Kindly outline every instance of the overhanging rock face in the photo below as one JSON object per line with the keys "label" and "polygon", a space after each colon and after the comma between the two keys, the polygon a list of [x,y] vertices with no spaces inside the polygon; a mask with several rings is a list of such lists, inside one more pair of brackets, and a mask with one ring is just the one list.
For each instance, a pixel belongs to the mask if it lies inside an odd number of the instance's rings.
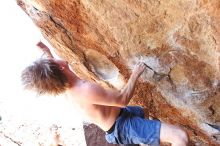
{"label": "overhanging rock face", "polygon": [[69,62],[77,74],[81,77],[101,84],[106,87],[110,87],[120,89],[126,82],[135,64],[139,61],[145,62],[149,67],[142,76],[137,88],[135,96],[131,104],[144,106],[151,116],[155,117],[163,121],[178,124],[184,127],[190,136],[192,144],[203,145],[220,145],[219,131],[215,128],[220,125],[220,36],[220,0],[116,0],[104,0],[100,1],[82,0],[17,0],[19,4],[33,20],[40,29],[45,38],[51,43],[58,55]]}

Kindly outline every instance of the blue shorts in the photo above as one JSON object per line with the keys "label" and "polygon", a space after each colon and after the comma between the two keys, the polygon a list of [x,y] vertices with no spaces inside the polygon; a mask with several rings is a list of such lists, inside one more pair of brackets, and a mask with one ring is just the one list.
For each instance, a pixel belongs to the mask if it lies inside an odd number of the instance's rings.
{"label": "blue shorts", "polygon": [[120,109],[122,110],[120,115],[116,120],[114,126],[114,130],[110,133],[106,133],[105,137],[108,142],[114,144],[148,144],[154,146],[159,146],[160,144],[160,132],[161,122],[157,120],[152,120],[144,119],[144,113],[142,108],[138,106],[127,106],[127,107]]}

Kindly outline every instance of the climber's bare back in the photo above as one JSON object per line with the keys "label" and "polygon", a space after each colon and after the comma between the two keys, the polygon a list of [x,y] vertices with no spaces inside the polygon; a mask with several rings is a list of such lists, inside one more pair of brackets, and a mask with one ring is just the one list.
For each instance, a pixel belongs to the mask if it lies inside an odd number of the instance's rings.
{"label": "climber's bare back", "polygon": [[68,96],[68,100],[78,107],[87,120],[97,125],[102,129],[106,131],[110,129],[114,123],[120,112],[120,107],[113,105],[117,105],[117,101],[120,97],[120,92],[111,90],[107,90],[100,86],[96,84],[87,81],[81,80],[74,86],[67,91]]}

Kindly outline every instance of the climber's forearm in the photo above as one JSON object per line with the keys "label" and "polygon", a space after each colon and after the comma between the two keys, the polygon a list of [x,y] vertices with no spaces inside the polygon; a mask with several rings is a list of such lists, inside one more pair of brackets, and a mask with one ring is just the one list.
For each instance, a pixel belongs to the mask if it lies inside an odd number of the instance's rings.
{"label": "climber's forearm", "polygon": [[49,58],[54,58],[52,54],[47,52],[45,52],[45,53],[48,59]]}
{"label": "climber's forearm", "polygon": [[144,63],[140,62],[138,63],[137,63],[129,79],[127,84],[126,85],[121,91],[121,97],[123,102],[125,106],[129,103],[133,95],[137,81],[140,76],[144,71],[146,67],[146,65]]}
{"label": "climber's forearm", "polygon": [[130,101],[133,96],[135,89],[135,85],[136,87],[137,79],[140,77],[134,74],[133,73],[129,79],[128,83],[126,85],[121,91],[122,96],[122,100],[125,106],[126,105],[130,102]]}
{"label": "climber's forearm", "polygon": [[46,54],[47,58],[54,58],[50,50],[44,43],[40,42],[38,42],[37,45],[42,51]]}

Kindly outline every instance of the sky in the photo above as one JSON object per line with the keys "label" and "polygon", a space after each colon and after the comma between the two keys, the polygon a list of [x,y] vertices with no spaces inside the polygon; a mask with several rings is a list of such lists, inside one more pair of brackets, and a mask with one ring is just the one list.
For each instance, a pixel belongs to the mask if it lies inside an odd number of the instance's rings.
{"label": "sky", "polygon": [[[35,93],[24,91],[21,85],[20,76],[23,69],[32,62],[41,56],[42,52],[36,47],[36,43],[40,40],[47,43],[43,38],[40,33],[38,29],[31,20],[22,10],[16,3],[15,0],[6,0],[1,2],[0,9],[0,40],[1,45],[0,62],[0,104],[0,115],[3,122],[9,115],[18,121],[23,121],[27,120],[40,122],[42,124],[60,123],[68,125],[77,125],[81,124],[81,119],[73,117],[78,116],[76,111],[66,102],[62,98],[46,97],[36,97]],[[64,114],[66,113],[71,111],[72,118],[69,114]]]}

